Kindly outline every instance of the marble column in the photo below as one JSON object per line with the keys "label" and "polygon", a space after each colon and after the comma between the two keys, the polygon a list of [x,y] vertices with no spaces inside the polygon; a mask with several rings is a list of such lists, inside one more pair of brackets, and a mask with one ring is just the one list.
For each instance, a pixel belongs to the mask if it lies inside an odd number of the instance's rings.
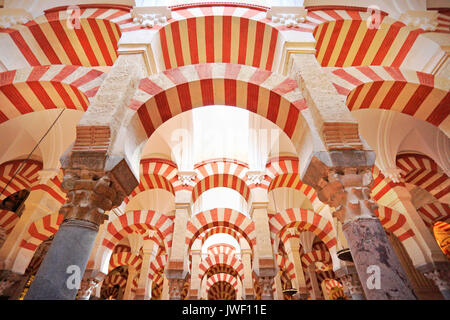
{"label": "marble column", "polygon": [[252,253],[250,249],[241,249],[241,256],[243,267],[244,276],[243,283],[243,299],[246,300],[254,300],[255,298],[252,275],[251,258],[251,253]]}
{"label": "marble column", "polygon": [[276,272],[271,240],[270,234],[269,221],[267,210],[268,203],[266,194],[260,195],[254,194],[255,198],[252,204],[251,213],[252,219],[255,225],[256,237],[256,250],[254,262],[254,269],[260,280],[261,285],[263,289],[263,293],[261,299],[268,300],[273,300],[273,295],[272,286]]}
{"label": "marble column", "polygon": [[149,278],[150,265],[152,260],[154,259],[155,249],[155,244],[153,240],[148,239],[144,241],[142,248],[143,255],[142,262],[135,299],[138,300],[150,300],[151,294],[151,285],[152,283]]}
{"label": "marble column", "polygon": [[200,290],[201,282],[199,276],[199,272],[200,272],[199,268],[201,261],[202,257],[201,254],[201,250],[191,250],[192,259],[191,268],[191,277],[189,295],[189,299],[192,300],[198,300],[200,297]]}
{"label": "marble column", "polygon": [[261,300],[274,300],[273,292],[274,276],[261,276],[260,278],[259,276],[259,281],[262,291],[261,296]]}
{"label": "marble column", "polygon": [[336,276],[340,279],[344,287],[348,290],[348,294],[352,297],[352,300],[365,300],[364,292],[360,281],[355,266],[344,266],[343,267],[335,271]]}
{"label": "marble column", "polygon": [[306,299],[308,295],[305,277],[301,262],[300,253],[299,235],[297,231],[291,229],[287,231],[291,233],[292,236],[287,239],[285,243],[285,247],[289,260],[294,266],[295,280],[294,278],[295,284],[293,284],[294,288],[297,289],[297,293],[292,297],[299,299]]}
{"label": "marble column", "polygon": [[281,271],[278,271],[276,276],[274,277],[275,289],[275,295],[274,300],[284,300],[283,289],[281,279]]}
{"label": "marble column", "polygon": [[163,274],[164,279],[163,280],[163,286],[161,294],[161,296],[160,300],[169,300],[169,289],[168,278],[164,275]]}
{"label": "marble column", "polygon": [[[186,231],[187,225],[190,215],[190,204],[186,198],[184,202],[176,201],[176,210],[174,222],[173,240],[172,241],[173,244],[171,249],[168,263],[166,268],[165,273],[169,281],[169,300],[177,300],[181,299],[182,286],[178,291],[178,284],[184,284],[186,275],[188,272],[188,258],[186,242]],[[175,196],[187,196],[180,193]]]}
{"label": "marble column", "polygon": [[311,284],[312,288],[311,295],[311,299],[314,300],[322,300],[322,296],[321,292],[317,279],[316,268],[314,263],[312,263],[308,266],[307,270]]}
{"label": "marble column", "polygon": [[127,281],[125,289],[125,294],[124,292],[123,300],[133,300],[132,293],[133,283],[136,276],[138,272],[137,271],[134,267],[129,267],[128,270],[128,274]]}
{"label": "marble column", "polygon": [[[319,159],[313,157],[308,169],[310,175],[306,180],[316,189],[320,200],[336,208],[335,215],[343,224],[343,231],[346,239],[367,300],[413,300],[417,299],[399,260],[394,251],[380,222],[374,212],[376,205],[370,198],[370,188],[373,182],[373,178],[370,166],[350,167],[328,167]],[[354,151],[339,151],[338,157],[342,157],[341,162],[352,162],[352,157],[364,158]],[[315,175],[316,179],[311,178]]]}

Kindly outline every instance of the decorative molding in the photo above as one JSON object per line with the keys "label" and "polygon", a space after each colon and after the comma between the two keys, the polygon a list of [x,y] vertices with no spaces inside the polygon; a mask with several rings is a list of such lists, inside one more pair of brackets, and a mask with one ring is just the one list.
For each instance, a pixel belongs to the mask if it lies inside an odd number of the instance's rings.
{"label": "decorative molding", "polygon": [[265,173],[261,171],[248,171],[247,173],[248,179],[252,184],[259,185],[263,182],[265,177]]}
{"label": "decorative molding", "polygon": [[32,15],[30,13],[23,9],[17,8],[18,9],[8,8],[1,8],[0,11],[0,28],[9,28],[17,24],[24,24],[33,19]]}
{"label": "decorative molding", "polygon": [[153,6],[149,7],[134,7],[131,11],[131,15],[133,19],[133,22],[138,23],[145,28],[152,28],[157,25],[162,25],[166,23],[171,17],[171,11],[168,7],[164,6]]}
{"label": "decorative molding", "polygon": [[195,184],[196,172],[192,171],[179,171],[178,174],[178,179],[182,184],[184,186],[194,186]]}
{"label": "decorative molding", "polygon": [[266,17],[276,24],[283,25],[289,28],[294,27],[298,27],[300,23],[305,23],[307,20],[307,12],[308,10],[303,7],[297,6],[273,6],[267,12]]}
{"label": "decorative molding", "polygon": [[399,18],[400,21],[413,28],[419,28],[425,31],[435,31],[439,23],[438,18],[439,12],[431,10],[423,11],[414,11],[410,10],[401,14]]}

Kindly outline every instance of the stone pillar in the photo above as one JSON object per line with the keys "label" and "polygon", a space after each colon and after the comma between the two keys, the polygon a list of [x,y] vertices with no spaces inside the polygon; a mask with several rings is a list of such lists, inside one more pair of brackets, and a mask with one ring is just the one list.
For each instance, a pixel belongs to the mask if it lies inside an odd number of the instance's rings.
{"label": "stone pillar", "polygon": [[169,288],[167,276],[163,275],[164,279],[163,280],[163,286],[161,294],[161,299],[159,300],[169,300]]}
{"label": "stone pillar", "polygon": [[97,270],[92,270],[87,269],[84,274],[83,278],[80,285],[80,289],[78,292],[77,296],[77,300],[89,300],[91,296],[92,291],[102,282],[106,275],[103,273]]}
{"label": "stone pillar", "polygon": [[274,299],[277,300],[284,300],[283,290],[282,286],[281,277],[281,271],[278,271],[275,277],[274,276],[275,290],[275,295]]}
{"label": "stone pillar", "polygon": [[311,112],[312,119],[320,137],[324,145],[327,150],[342,149],[362,149],[362,144],[358,130],[358,123],[353,117],[347,107],[345,101],[345,97],[339,94],[315,57],[315,50],[312,48],[311,53],[295,54],[291,54],[289,76],[297,80]]}
{"label": "stone pillar", "polygon": [[201,254],[201,250],[191,250],[192,259],[191,266],[191,277],[189,295],[189,299],[192,300],[198,300],[200,297],[200,292],[201,282],[199,276],[200,269],[199,268],[201,261],[202,257]]}
{"label": "stone pillar", "polygon": [[429,279],[433,281],[439,289],[443,296],[445,300],[450,300],[450,267],[448,262],[436,262],[432,263],[416,268],[421,272]]}
{"label": "stone pillar", "polygon": [[298,234],[297,230],[292,230],[292,229],[287,232],[291,232],[292,236],[288,238],[285,244],[285,248],[290,262],[293,263],[294,267],[295,278],[293,286],[298,291],[294,296],[301,299],[306,299],[308,294],[305,277],[301,262],[300,253],[300,247]]}
{"label": "stone pillar", "polygon": [[155,244],[153,240],[148,239],[144,240],[143,247],[142,245],[143,256],[138,285],[135,298],[137,300],[150,300],[151,294],[151,282],[149,278],[150,265],[156,254],[155,249]]}
{"label": "stone pillar", "polygon": [[335,272],[336,276],[340,279],[344,286],[348,291],[353,300],[365,300],[364,292],[360,281],[355,266],[344,266]]}
{"label": "stone pillar", "polygon": [[174,222],[174,226],[172,246],[167,267],[165,271],[167,277],[169,281],[169,298],[172,300],[177,300],[181,299],[181,292],[184,287],[178,288],[178,286],[184,284],[186,273],[187,275],[188,261],[186,242],[186,229],[190,214],[190,202],[176,202],[176,210]]}
{"label": "stone pillar", "polygon": [[[271,240],[270,233],[269,220],[267,210],[268,202],[266,190],[257,190],[253,195],[254,199],[251,208],[251,215],[255,226],[256,236],[256,246],[254,262],[254,269],[258,277],[263,288],[263,293],[261,299],[268,300],[273,300],[272,286],[276,272]],[[263,192],[258,194],[258,191]]]}
{"label": "stone pillar", "polygon": [[263,277],[259,277],[259,282],[262,290],[261,295],[261,300],[272,300],[274,299],[273,294],[274,276],[261,276]]}
{"label": "stone pillar", "polygon": [[244,276],[243,283],[243,295],[242,295],[244,300],[254,300],[255,298],[252,275],[251,259],[252,253],[250,249],[241,249],[241,256],[243,267]]}
{"label": "stone pillar", "polygon": [[322,298],[321,290],[320,289],[317,279],[317,277],[314,263],[311,263],[308,267],[307,271],[308,273],[312,288],[311,295],[311,299],[314,300],[321,300]]}
{"label": "stone pillar", "polygon": [[350,167],[344,166],[355,162],[368,163],[367,159],[368,155],[363,151],[359,152],[355,150],[332,151],[328,155],[333,162],[342,165],[330,167],[316,157],[312,158],[303,181],[316,189],[320,200],[337,209],[335,215],[343,224],[343,232],[348,243],[350,251],[367,299],[372,300],[415,300],[416,296],[379,220],[374,213],[376,206],[374,202],[370,200],[370,188],[373,182],[373,178],[370,166],[360,166]]}
{"label": "stone pillar", "polygon": [[133,300],[132,293],[133,283],[135,278],[137,274],[137,270],[133,267],[129,267],[128,270],[128,274],[126,286],[125,291],[123,298],[123,300]]}

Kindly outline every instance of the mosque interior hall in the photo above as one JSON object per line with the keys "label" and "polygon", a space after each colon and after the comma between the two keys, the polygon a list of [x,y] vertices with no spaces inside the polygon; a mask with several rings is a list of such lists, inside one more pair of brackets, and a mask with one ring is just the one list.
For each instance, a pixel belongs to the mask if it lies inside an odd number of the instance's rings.
{"label": "mosque interior hall", "polygon": [[0,300],[450,300],[450,1],[446,0],[88,0],[0,0]]}

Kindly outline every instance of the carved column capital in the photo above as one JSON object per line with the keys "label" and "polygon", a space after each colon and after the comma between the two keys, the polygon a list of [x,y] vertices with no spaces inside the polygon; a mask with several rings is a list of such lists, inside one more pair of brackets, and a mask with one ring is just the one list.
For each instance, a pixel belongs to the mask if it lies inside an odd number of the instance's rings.
{"label": "carved column capital", "polygon": [[450,291],[450,263],[446,262],[440,263],[432,263],[416,268],[423,273],[425,277],[426,277],[434,282],[441,292],[446,292]]}
{"label": "carved column capital", "polygon": [[0,296],[9,296],[14,293],[13,292],[14,290],[16,285],[24,278],[24,274],[19,274],[9,270],[0,270]]}
{"label": "carved column capital", "polygon": [[68,199],[59,212],[64,215],[64,220],[82,220],[89,221],[98,226],[107,218],[106,212],[120,205],[125,197],[138,185],[138,181],[124,158],[107,154],[110,141],[110,129],[106,126],[78,126],[77,131],[77,137],[74,146],[60,159],[65,173],[61,186],[67,194]]}
{"label": "carved column capital", "polygon": [[184,279],[176,278],[169,278],[168,281],[169,290],[169,294],[170,300],[181,300],[181,293],[183,289],[185,280]]}
{"label": "carved column capital", "polygon": [[93,289],[105,278],[106,274],[103,273],[97,270],[86,270],[83,278],[80,284],[80,288],[77,295],[77,300],[89,300],[90,297]]}
{"label": "carved column capital", "polygon": [[76,169],[67,169],[61,186],[67,193],[68,198],[65,204],[60,208],[60,213],[64,215],[65,220],[71,219],[78,220],[86,220],[98,225],[102,224],[108,218],[105,212],[120,205],[126,195],[113,181],[108,173]]}
{"label": "carved column capital", "polygon": [[309,167],[305,176],[304,182],[313,186],[317,192],[320,200],[337,210],[332,214],[337,217],[342,224],[362,217],[374,217],[374,211],[378,206],[370,199],[371,187],[373,183],[373,177],[370,166],[365,165],[361,166],[359,165],[351,166],[352,162],[347,166],[340,165],[336,166],[328,166],[318,159],[311,161],[310,168],[319,170],[315,173],[311,174],[311,170]]}
{"label": "carved column capital", "polygon": [[273,298],[273,292],[274,276],[260,276],[259,278],[259,282],[262,290],[261,295],[261,299],[266,300],[272,300]]}
{"label": "carved column capital", "polygon": [[351,295],[360,294],[358,295],[363,295],[364,293],[363,289],[359,280],[359,278],[357,274],[353,273],[354,274],[346,274],[341,276],[340,279],[348,290]]}

